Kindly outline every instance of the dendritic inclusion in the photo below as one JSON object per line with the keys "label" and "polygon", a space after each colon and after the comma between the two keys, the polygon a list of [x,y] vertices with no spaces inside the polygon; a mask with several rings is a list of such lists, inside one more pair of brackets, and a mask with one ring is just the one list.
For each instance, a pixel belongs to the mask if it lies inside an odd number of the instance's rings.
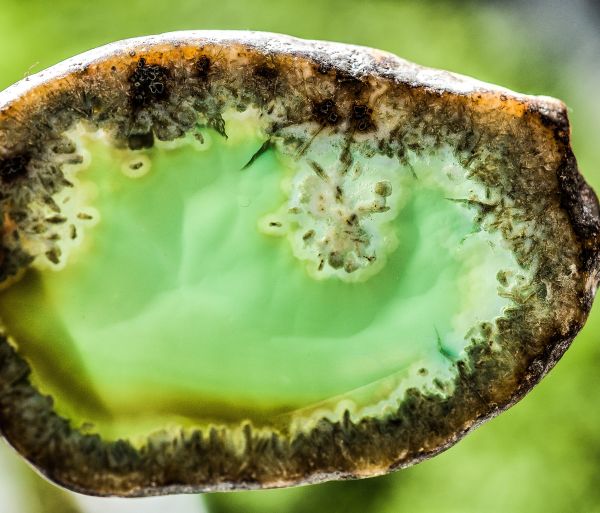
{"label": "dendritic inclusion", "polygon": [[[316,130],[314,124],[294,128],[295,135],[310,144],[286,143],[285,132],[269,139],[257,109],[223,111],[225,137],[200,125],[178,140],[135,151],[114,149],[105,133],[87,132],[83,125],[66,135],[75,150],[61,168],[70,185],[52,196],[53,203],[30,204],[34,216],[51,227],[20,239],[29,253],[36,256],[27,275],[0,295],[4,326],[31,362],[40,389],[54,396],[59,412],[94,425],[108,437],[136,436],[135,418],[160,430],[166,421],[189,417],[187,424],[263,418],[266,414],[291,415],[294,429],[307,430],[322,417],[338,421],[348,409],[353,421],[397,408],[408,386],[443,395],[451,391],[457,360],[465,358],[465,346],[492,340],[496,320],[530,284],[531,270],[522,268],[490,219],[480,217],[481,208],[498,200],[472,179],[448,147],[406,156],[405,162],[375,153],[367,142],[354,146],[343,137]],[[77,392],[72,398],[58,367],[65,354],[78,355],[70,380]],[[206,410],[205,399],[229,409],[224,418]],[[30,323],[21,322],[23,309],[36,312]],[[90,399],[88,417],[77,412],[85,411],[81,388]],[[230,397],[247,406],[237,414]],[[125,426],[111,419],[132,416]],[[40,349],[54,340],[51,352]],[[476,336],[487,328],[487,337]]]}
{"label": "dendritic inclusion", "polygon": [[[579,325],[595,291],[596,217],[582,220],[566,208],[560,173],[569,155],[536,110],[526,108],[530,98],[468,86],[457,77],[447,91],[391,79],[388,69],[410,65],[382,56],[341,52],[334,61],[328,51],[300,58],[254,46],[255,34],[243,43],[197,40],[203,44],[167,43],[154,53],[137,47],[84,68],[79,86],[28,107],[26,124],[17,126],[9,110],[21,100],[9,100],[0,119],[2,241],[0,315],[7,339],[0,352],[0,428],[22,453],[58,481],[82,491],[128,495],[174,491],[285,485],[330,477],[372,475],[412,462],[446,447],[477,422],[514,400],[522,386],[531,386],[560,355]],[[21,421],[33,415],[59,443],[53,455]],[[586,212],[595,212],[593,192],[566,182],[589,202]],[[548,117],[558,104],[537,106]]]}

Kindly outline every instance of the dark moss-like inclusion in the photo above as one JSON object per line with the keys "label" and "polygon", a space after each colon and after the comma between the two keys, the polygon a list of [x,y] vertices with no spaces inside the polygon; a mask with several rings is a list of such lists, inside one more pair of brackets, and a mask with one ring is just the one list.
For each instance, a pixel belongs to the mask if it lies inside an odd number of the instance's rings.
{"label": "dark moss-like inclusion", "polygon": [[[489,234],[475,219],[477,211],[469,204],[485,193],[465,173],[450,151],[441,149],[404,165],[392,159],[355,150],[349,170],[340,165],[341,138],[320,135],[299,159],[296,150],[275,139],[266,151],[257,152],[267,140],[258,113],[251,108],[243,113],[225,112],[226,139],[210,128],[196,129],[180,140],[137,151],[113,149],[103,137],[77,129],[69,135],[83,157],[82,163],[62,167],[74,185],[54,197],[64,208],[55,232],[61,237],[56,254],[42,253],[25,276],[0,295],[0,307],[5,326],[32,365],[36,383],[55,398],[58,409],[76,422],[92,422],[105,436],[132,436],[176,421],[188,425],[249,419],[257,423],[305,427],[322,416],[338,418],[348,409],[356,419],[395,408],[408,386],[445,395],[451,391],[456,365],[476,330],[495,330],[495,320],[511,302],[496,279],[500,270],[506,291],[525,276],[498,235]],[[337,265],[330,253],[343,253],[355,263],[352,267]]]}

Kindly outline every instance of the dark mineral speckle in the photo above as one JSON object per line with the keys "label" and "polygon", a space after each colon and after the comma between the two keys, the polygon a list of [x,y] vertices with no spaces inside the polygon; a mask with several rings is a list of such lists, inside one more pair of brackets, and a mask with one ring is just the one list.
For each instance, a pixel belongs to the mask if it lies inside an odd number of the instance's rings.
{"label": "dark mineral speckle", "polygon": [[133,109],[139,109],[149,106],[152,102],[166,100],[168,96],[168,87],[167,80],[169,76],[169,70],[163,66],[157,65],[148,65],[145,58],[140,58],[135,68],[129,77],[130,89],[130,99]]}
{"label": "dark mineral speckle", "polygon": [[258,65],[255,69],[255,75],[267,81],[274,80],[278,75],[278,71],[276,67],[270,64],[265,64]]}
{"label": "dark mineral speckle", "polygon": [[373,129],[375,125],[372,119],[372,115],[373,111],[368,105],[362,104],[357,103],[352,106],[351,114],[350,118],[353,126],[356,130],[363,132]]}
{"label": "dark mineral speckle", "polygon": [[27,176],[27,170],[32,157],[26,153],[22,153],[0,160],[0,178],[3,183],[10,183],[16,180]]}
{"label": "dark mineral speckle", "polygon": [[131,150],[138,150],[146,148],[151,148],[154,144],[154,137],[152,132],[146,132],[148,133],[135,134],[131,134],[128,138],[128,145]]}
{"label": "dark mineral speckle", "polygon": [[202,79],[207,79],[210,71],[211,66],[211,62],[208,56],[202,55],[204,56],[199,57],[195,64],[196,77]]}
{"label": "dark mineral speckle", "polygon": [[328,125],[336,125],[341,121],[341,117],[338,112],[335,102],[331,99],[326,99],[314,103],[312,111],[314,116],[321,124]]}

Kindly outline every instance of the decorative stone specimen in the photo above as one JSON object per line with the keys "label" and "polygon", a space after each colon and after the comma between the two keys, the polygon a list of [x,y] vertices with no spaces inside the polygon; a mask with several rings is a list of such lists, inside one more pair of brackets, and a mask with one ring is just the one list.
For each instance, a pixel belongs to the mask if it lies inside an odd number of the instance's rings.
{"label": "decorative stone specimen", "polygon": [[474,427],[518,401],[555,364],[585,322],[598,282],[598,202],[576,169],[564,104],[551,98],[526,96],[450,73],[424,68],[377,50],[262,33],[209,31],[177,33],[119,42],[82,55],[28,78],[0,93],[0,319],[0,433],[50,480],[86,494],[130,496],[283,486],[381,474],[421,461],[452,445]]}

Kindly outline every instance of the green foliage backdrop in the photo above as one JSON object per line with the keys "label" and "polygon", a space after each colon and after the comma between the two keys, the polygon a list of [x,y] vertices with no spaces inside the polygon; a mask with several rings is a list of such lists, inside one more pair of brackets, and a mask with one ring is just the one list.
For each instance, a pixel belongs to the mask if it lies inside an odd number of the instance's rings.
{"label": "green foliage backdrop", "polygon": [[[212,3],[205,0],[53,0],[0,0],[0,89],[78,52],[121,38],[184,29],[248,29],[281,32],[307,38],[328,39],[383,48],[421,64],[448,69],[524,92],[557,96],[570,106],[575,151],[585,176],[600,191],[599,103],[593,65],[581,60],[578,50],[543,34],[543,15],[536,26],[531,17],[521,16],[517,6],[471,2],[361,0],[221,0]],[[206,499],[210,511],[226,513],[364,513],[434,512],[439,513],[499,512],[589,513],[600,512],[600,349],[600,313],[596,307],[586,328],[553,372],[533,392],[513,409],[475,431],[457,446],[430,461],[386,477],[357,482],[335,483],[288,490],[213,495]],[[27,479],[28,486],[46,498],[41,512],[54,513],[51,488]],[[72,511],[64,506],[56,506],[56,511]]]}

